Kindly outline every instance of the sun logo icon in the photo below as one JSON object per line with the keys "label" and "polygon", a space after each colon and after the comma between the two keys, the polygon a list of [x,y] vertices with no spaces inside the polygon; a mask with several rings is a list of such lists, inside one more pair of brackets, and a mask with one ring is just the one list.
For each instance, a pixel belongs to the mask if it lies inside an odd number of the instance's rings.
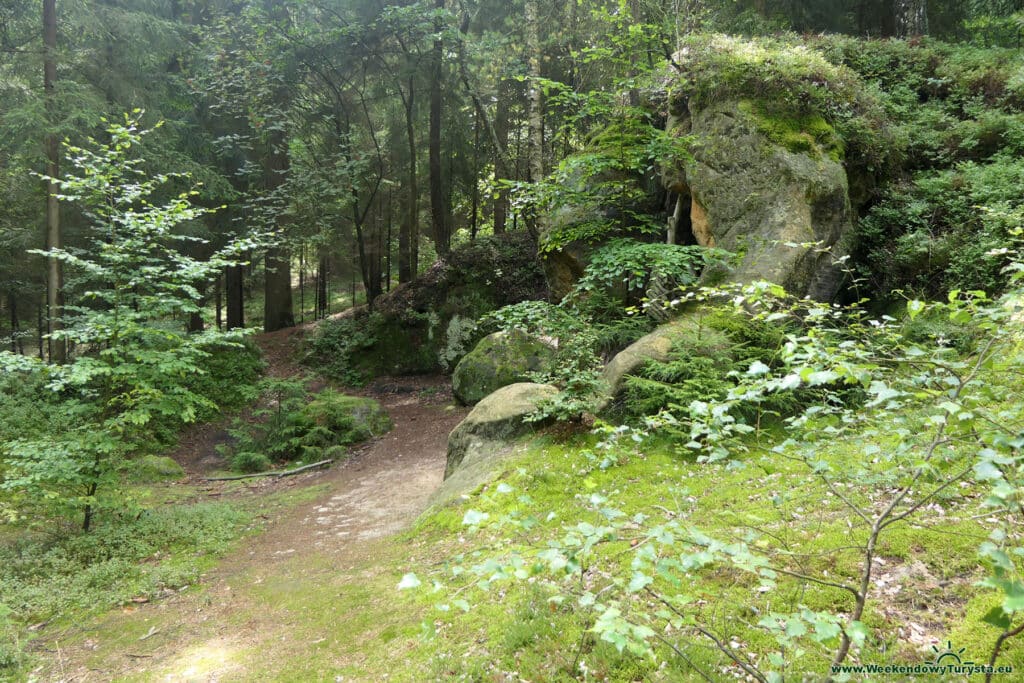
{"label": "sun logo icon", "polygon": [[971,666],[974,662],[963,662],[960,655],[965,652],[965,648],[953,649],[951,641],[947,641],[945,650],[941,650],[937,647],[933,645],[931,649],[937,654],[932,663],[937,665],[944,664],[948,665],[953,664],[965,666]]}

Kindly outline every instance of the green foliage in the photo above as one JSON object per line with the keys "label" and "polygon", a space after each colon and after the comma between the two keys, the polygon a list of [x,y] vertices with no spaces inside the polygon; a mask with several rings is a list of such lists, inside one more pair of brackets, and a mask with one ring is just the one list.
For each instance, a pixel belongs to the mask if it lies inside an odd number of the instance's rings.
{"label": "green foliage", "polygon": [[[900,146],[890,127],[882,96],[849,68],[835,65],[794,37],[743,39],[719,35],[694,35],[684,39],[677,61],[679,72],[670,92],[670,107],[696,109],[721,100],[751,100],[769,132],[792,145],[803,146],[807,144],[794,129],[797,122],[810,125],[814,138],[825,142],[829,155],[842,156],[842,150],[850,163],[884,175],[891,173],[902,157]],[[793,124],[779,117],[778,110],[797,117]]]}
{"label": "green foliage", "polygon": [[91,142],[89,149],[68,146],[69,161],[77,173],[56,181],[65,201],[78,201],[91,222],[89,251],[54,249],[45,255],[65,262],[83,293],[81,304],[67,307],[61,338],[84,350],[63,366],[44,366],[3,353],[0,363],[4,371],[29,376],[66,400],[77,418],[62,430],[45,433],[19,432],[2,446],[5,474],[0,489],[38,500],[52,500],[69,510],[84,510],[87,529],[99,492],[113,482],[120,457],[152,441],[153,432],[166,424],[184,424],[216,409],[215,403],[189,381],[206,373],[203,367],[213,348],[239,346],[242,334],[211,332],[188,335],[172,322],[173,318],[199,311],[199,287],[232,262],[223,251],[202,262],[189,256],[181,245],[202,241],[176,233],[178,226],[207,212],[190,204],[188,191],[161,205],[149,202],[154,194],[171,176],[150,177],[140,170],[141,160],[132,155],[144,135],[135,119],[126,116],[124,124],[108,127],[109,143]]}
{"label": "green foliage", "polygon": [[572,298],[578,299],[599,289],[611,289],[623,288],[628,292],[642,292],[653,279],[670,279],[681,287],[694,283],[705,266],[726,256],[722,250],[693,246],[685,246],[643,242],[634,239],[618,238],[603,245],[593,253],[581,278],[577,281]]}
{"label": "green foliage", "polygon": [[866,277],[871,289],[885,296],[898,289],[925,296],[938,297],[953,289],[979,289],[999,293],[1005,281],[1000,272],[1007,262],[1002,250],[1014,242],[1011,232],[1014,213],[1020,210],[1019,189],[1024,181],[1024,162],[1010,155],[998,155],[987,163],[964,162],[949,170],[917,173],[910,184],[892,187],[883,199],[858,225],[860,274]]}
{"label": "green foliage", "polygon": [[632,239],[621,238],[612,240],[593,253],[583,274],[569,294],[557,305],[541,301],[529,301],[502,308],[481,319],[480,327],[483,331],[519,329],[532,335],[559,340],[553,369],[535,376],[536,381],[554,384],[562,389],[559,396],[543,404],[537,415],[538,419],[576,420],[581,414],[592,412],[605,388],[601,379],[602,357],[615,353],[650,331],[653,322],[629,304],[644,304],[647,287],[654,280],[672,283],[681,288],[695,283],[705,266],[726,256],[722,250],[644,242]]}
{"label": "green foliage", "polygon": [[307,378],[289,379],[272,378],[263,381],[260,386],[263,406],[253,412],[250,420],[237,419],[229,431],[235,442],[222,450],[228,455],[233,469],[245,472],[263,471],[269,469],[272,463],[298,460],[308,462],[344,455],[344,447],[385,433],[391,426],[390,420],[376,401],[366,398],[348,396],[331,389],[324,389],[312,396],[306,389]]}
{"label": "green foliage", "polygon": [[556,251],[573,242],[594,243],[625,232],[652,234],[664,229],[664,220],[655,215],[657,209],[651,206],[651,176],[657,164],[675,165],[688,158],[689,138],[673,136],[658,128],[647,113],[639,109],[618,112],[616,121],[593,136],[585,151],[569,156],[543,182],[514,184],[517,203],[545,215],[546,226],[540,245],[541,253]]}
{"label": "green foliage", "polygon": [[318,325],[315,334],[309,344],[306,360],[306,364],[315,364],[318,371],[330,378],[341,380],[347,385],[358,386],[366,382],[365,374],[355,365],[355,354],[360,350],[371,348],[378,342],[377,328],[379,318],[371,318],[359,320],[353,317],[324,321]]}

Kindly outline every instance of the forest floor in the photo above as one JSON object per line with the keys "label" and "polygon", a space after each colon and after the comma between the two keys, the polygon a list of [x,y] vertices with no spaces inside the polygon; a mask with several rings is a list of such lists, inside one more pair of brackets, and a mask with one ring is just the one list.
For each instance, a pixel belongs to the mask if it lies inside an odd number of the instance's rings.
{"label": "forest floor", "polygon": [[[202,587],[149,604],[128,606],[63,635],[64,640],[46,638],[45,649],[53,654],[36,675],[47,681],[170,680],[179,681],[250,680],[268,667],[255,663],[275,653],[290,661],[302,657],[302,651],[324,645],[324,639],[297,625],[293,597],[305,594],[316,596],[324,619],[333,626],[356,615],[335,612],[331,603],[357,612],[360,600],[384,596],[343,596],[347,586],[358,591],[358,582],[349,581],[378,550],[379,541],[407,527],[425,508],[429,498],[442,481],[449,433],[468,411],[453,406],[446,377],[403,377],[380,379],[355,393],[379,399],[395,424],[391,432],[356,448],[348,459],[322,472],[310,472],[285,479],[255,479],[243,489],[219,491],[216,484],[207,488],[207,495],[225,496],[266,492],[281,487],[311,488],[318,493],[313,499],[286,508],[267,520],[263,532],[248,538],[204,577]],[[174,455],[197,484],[209,472],[224,466],[215,446],[227,438],[222,424],[212,423],[189,430]],[[302,372],[291,358],[299,329],[258,336],[270,376],[287,377]]]}

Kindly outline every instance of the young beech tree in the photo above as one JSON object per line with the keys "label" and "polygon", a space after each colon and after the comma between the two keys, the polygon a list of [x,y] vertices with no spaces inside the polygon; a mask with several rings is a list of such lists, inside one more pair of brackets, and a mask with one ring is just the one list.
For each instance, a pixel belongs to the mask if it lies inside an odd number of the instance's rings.
{"label": "young beech tree", "polygon": [[187,255],[184,245],[200,240],[175,233],[178,226],[209,211],[190,204],[191,191],[174,196],[162,205],[150,201],[172,175],[147,176],[135,151],[146,131],[140,131],[136,112],[122,123],[108,126],[109,143],[90,142],[88,149],[66,145],[67,163],[75,174],[46,180],[58,186],[61,200],[79,203],[90,223],[87,247],[79,250],[50,249],[42,254],[63,263],[81,289],[75,299],[82,304],[65,308],[60,338],[78,351],[65,365],[42,368],[37,362],[10,354],[0,354],[0,369],[6,372],[46,372],[50,389],[61,393],[82,415],[66,431],[31,440],[17,440],[4,445],[7,467],[0,487],[38,499],[51,499],[83,515],[83,529],[89,530],[101,487],[113,480],[119,461],[146,441],[153,421],[191,422],[202,409],[215,407],[190,388],[212,346],[239,343],[239,334],[213,332],[186,334],[180,321],[199,310],[200,288],[226,266],[236,265],[230,256],[257,245],[236,243],[201,262]]}

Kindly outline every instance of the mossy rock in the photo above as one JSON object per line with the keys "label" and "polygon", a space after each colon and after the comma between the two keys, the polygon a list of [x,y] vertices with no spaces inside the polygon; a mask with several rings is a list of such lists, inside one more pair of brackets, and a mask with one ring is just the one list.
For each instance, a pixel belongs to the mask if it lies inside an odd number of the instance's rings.
{"label": "mossy rock", "polygon": [[501,453],[510,442],[535,430],[539,424],[528,419],[543,401],[554,397],[559,393],[557,388],[550,385],[523,382],[505,386],[484,398],[452,432],[449,437],[445,478],[451,477],[458,469],[469,466],[486,468],[485,462],[489,455]]}
{"label": "mossy rock", "polygon": [[305,449],[328,449],[338,446],[346,446],[378,436],[390,430],[392,426],[391,420],[378,402],[369,398],[349,396],[332,390],[324,390],[302,408],[295,418],[302,428],[301,446]]}
{"label": "mossy rock", "polygon": [[[547,299],[548,293],[532,238],[525,231],[477,239],[454,250],[447,259],[438,261],[412,281],[399,286],[375,302],[373,311],[363,308],[340,320],[324,321],[311,341],[305,362],[326,375],[357,384],[382,375],[427,374],[447,371],[480,337],[466,334],[465,326],[452,325],[453,320],[473,320],[504,306],[526,300]],[[454,338],[448,338],[453,331],[461,332]]]}
{"label": "mossy rock", "polygon": [[498,389],[514,383],[529,381],[532,372],[543,371],[551,366],[555,355],[554,349],[542,341],[519,330],[508,332],[500,331],[486,337],[457,364],[452,379],[454,396],[465,405],[473,405]]}
{"label": "mossy rock", "polygon": [[766,281],[781,285],[797,296],[829,301],[839,290],[843,276],[840,264],[852,230],[854,214],[849,197],[846,169],[837,159],[842,157],[842,145],[824,120],[815,114],[792,112],[743,100],[714,102],[692,113],[688,131],[693,137],[692,157],[684,166],[679,177],[665,177],[666,185],[682,190],[691,197],[690,220],[693,237],[702,245],[722,248],[738,255],[735,267],[724,279],[735,282]]}
{"label": "mossy rock", "polygon": [[186,476],[184,469],[170,457],[147,454],[128,461],[126,465],[126,475],[129,480],[136,483],[153,483],[181,479]]}

